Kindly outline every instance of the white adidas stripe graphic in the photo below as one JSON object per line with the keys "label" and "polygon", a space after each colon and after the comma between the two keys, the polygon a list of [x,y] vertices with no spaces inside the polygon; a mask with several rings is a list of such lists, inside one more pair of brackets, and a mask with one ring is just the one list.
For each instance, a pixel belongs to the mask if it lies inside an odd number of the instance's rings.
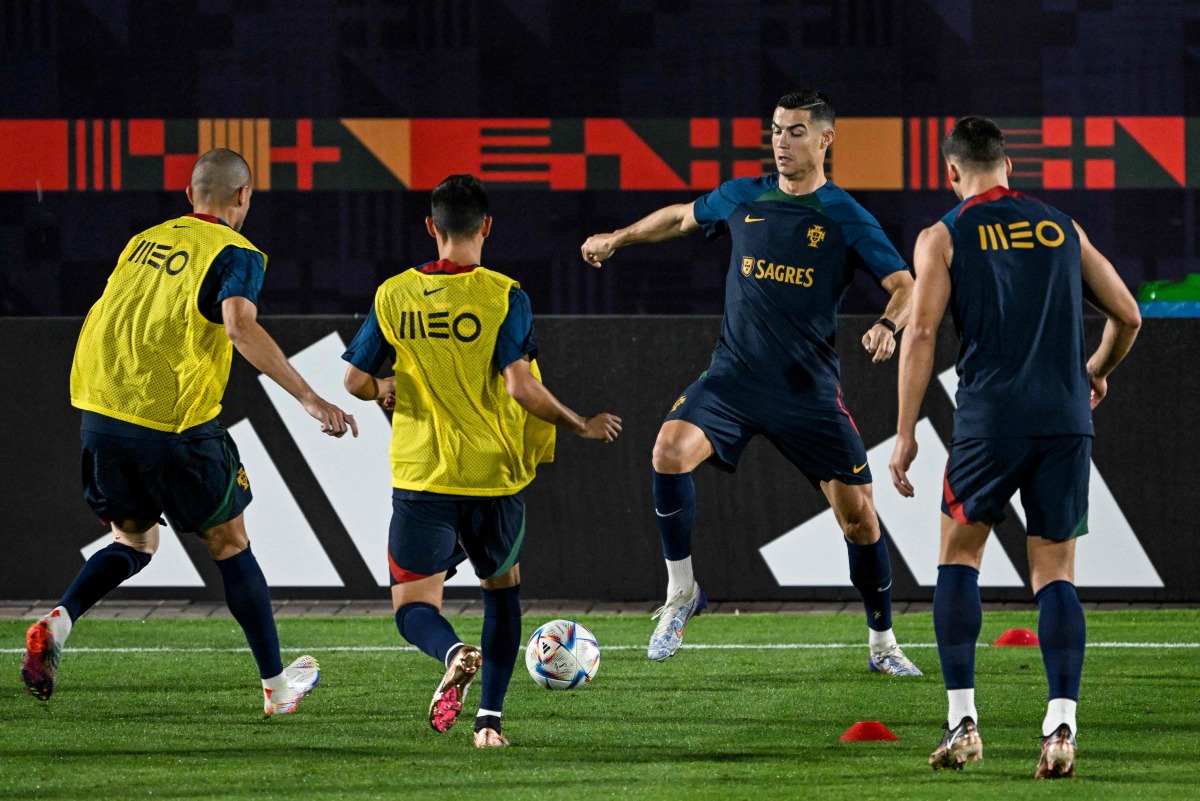
{"label": "white adidas stripe graphic", "polygon": [[[355,408],[360,437],[335,439],[322,434],[302,408],[270,379],[260,375],[264,389],[379,587],[388,586],[386,551],[391,509],[388,449],[391,433],[386,417],[368,403]],[[345,586],[248,419],[230,427],[255,488],[255,502],[247,509],[247,530],[269,585],[296,587],[336,587]],[[897,553],[922,587],[936,585],[940,522],[939,494],[948,451],[928,419],[921,419],[916,430],[922,451],[909,474],[920,495],[915,499],[903,499],[887,485],[893,437],[868,450],[868,459],[878,490],[874,495],[879,517],[891,537]],[[1077,548],[1076,585],[1083,587],[1161,587],[1165,586],[1094,463],[1091,476],[1091,532]],[[849,586],[844,546],[832,510],[825,511],[763,546],[759,551],[780,586]],[[125,584],[131,587],[203,587],[204,581],[174,532],[163,526],[161,548],[147,568]],[[322,397],[341,398],[344,342],[335,331],[289,359]],[[1021,587],[1025,584],[994,533],[984,556],[979,584],[985,587]],[[472,571],[464,565],[446,586],[477,587]],[[950,369],[938,378],[953,403],[958,376]],[[106,534],[81,550],[85,558],[112,541]],[[1017,497],[1011,505],[1023,526],[1026,517]]]}

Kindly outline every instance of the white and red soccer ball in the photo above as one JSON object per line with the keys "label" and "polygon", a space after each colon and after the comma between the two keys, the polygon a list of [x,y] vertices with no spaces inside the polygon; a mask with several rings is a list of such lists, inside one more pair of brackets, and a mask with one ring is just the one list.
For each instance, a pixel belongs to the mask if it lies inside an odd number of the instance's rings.
{"label": "white and red soccer ball", "polygon": [[600,651],[594,635],[585,627],[573,621],[562,619],[557,619],[544,624],[533,633],[526,646],[526,666],[532,678],[540,685],[551,690],[568,690],[583,686],[595,676],[600,662]]}

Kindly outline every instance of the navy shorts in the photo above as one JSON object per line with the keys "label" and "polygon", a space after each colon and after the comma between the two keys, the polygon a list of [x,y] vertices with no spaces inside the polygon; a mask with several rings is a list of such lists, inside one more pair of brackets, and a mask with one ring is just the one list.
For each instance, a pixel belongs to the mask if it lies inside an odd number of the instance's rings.
{"label": "navy shorts", "polygon": [[816,487],[823,481],[837,480],[849,485],[871,484],[872,479],[862,438],[841,401],[840,388],[836,398],[827,404],[802,405],[794,399],[784,399],[750,391],[734,378],[704,374],[683,393],[665,419],[685,421],[701,428],[715,451],[709,463],[726,472],[734,472],[745,447],[754,436],[761,434]]}
{"label": "navy shorts", "polygon": [[519,561],[525,530],[525,505],[523,495],[471,498],[448,496],[444,501],[431,493],[414,493],[397,489],[393,493],[393,511],[389,534],[388,557],[392,585],[421,579],[445,571],[448,577],[453,576],[459,564],[469,557],[479,579],[489,579],[506,572]]}
{"label": "navy shorts", "polygon": [[215,420],[176,435],[130,437],[87,430],[82,431],[81,471],[85,498],[90,508],[105,522],[124,520],[146,522],[160,519],[164,515],[176,532],[202,532],[240,516],[252,500],[250,484],[236,447],[228,432]]}
{"label": "navy shorts", "polygon": [[1028,534],[1055,541],[1065,541],[1087,533],[1088,498],[1092,439],[1089,435],[1019,438],[976,438],[957,440],[952,444],[945,475],[942,512],[963,524],[984,523],[994,526],[1005,519],[1004,509],[1018,490],[1025,513]]}

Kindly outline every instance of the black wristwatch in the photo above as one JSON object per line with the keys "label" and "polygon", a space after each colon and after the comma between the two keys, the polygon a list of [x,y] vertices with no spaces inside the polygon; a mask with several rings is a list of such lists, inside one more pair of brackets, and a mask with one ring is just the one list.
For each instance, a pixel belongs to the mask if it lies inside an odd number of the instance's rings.
{"label": "black wristwatch", "polygon": [[882,316],[873,323],[872,327],[875,325],[882,325],[889,329],[890,333],[896,334],[897,327],[895,323],[887,318]]}

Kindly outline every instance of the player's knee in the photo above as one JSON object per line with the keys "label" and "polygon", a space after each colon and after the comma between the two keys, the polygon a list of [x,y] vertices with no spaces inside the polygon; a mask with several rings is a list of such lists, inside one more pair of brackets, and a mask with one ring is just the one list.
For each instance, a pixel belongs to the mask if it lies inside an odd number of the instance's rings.
{"label": "player's knee", "polygon": [[859,545],[871,545],[879,539],[880,533],[876,518],[873,514],[856,514],[846,518],[843,525],[843,530],[845,538],[852,543]]}
{"label": "player's knee", "polygon": [[145,555],[147,560],[156,553],[159,545],[159,531],[156,520],[145,524],[140,521],[124,520],[113,522],[113,528],[114,542],[124,545],[141,554]]}
{"label": "player's knee", "polygon": [[497,590],[506,589],[520,585],[520,575],[519,564],[515,564],[505,572],[486,579],[482,579],[480,583],[483,589],[492,590]]}
{"label": "player's knee", "polygon": [[230,558],[246,550],[249,546],[249,542],[244,530],[240,531],[230,531],[219,527],[205,532],[202,537],[211,558],[215,560],[222,560]]}
{"label": "player's knee", "polygon": [[665,474],[678,474],[688,472],[694,467],[687,463],[686,453],[680,443],[674,439],[660,437],[655,443],[652,455],[652,463],[654,471]]}

